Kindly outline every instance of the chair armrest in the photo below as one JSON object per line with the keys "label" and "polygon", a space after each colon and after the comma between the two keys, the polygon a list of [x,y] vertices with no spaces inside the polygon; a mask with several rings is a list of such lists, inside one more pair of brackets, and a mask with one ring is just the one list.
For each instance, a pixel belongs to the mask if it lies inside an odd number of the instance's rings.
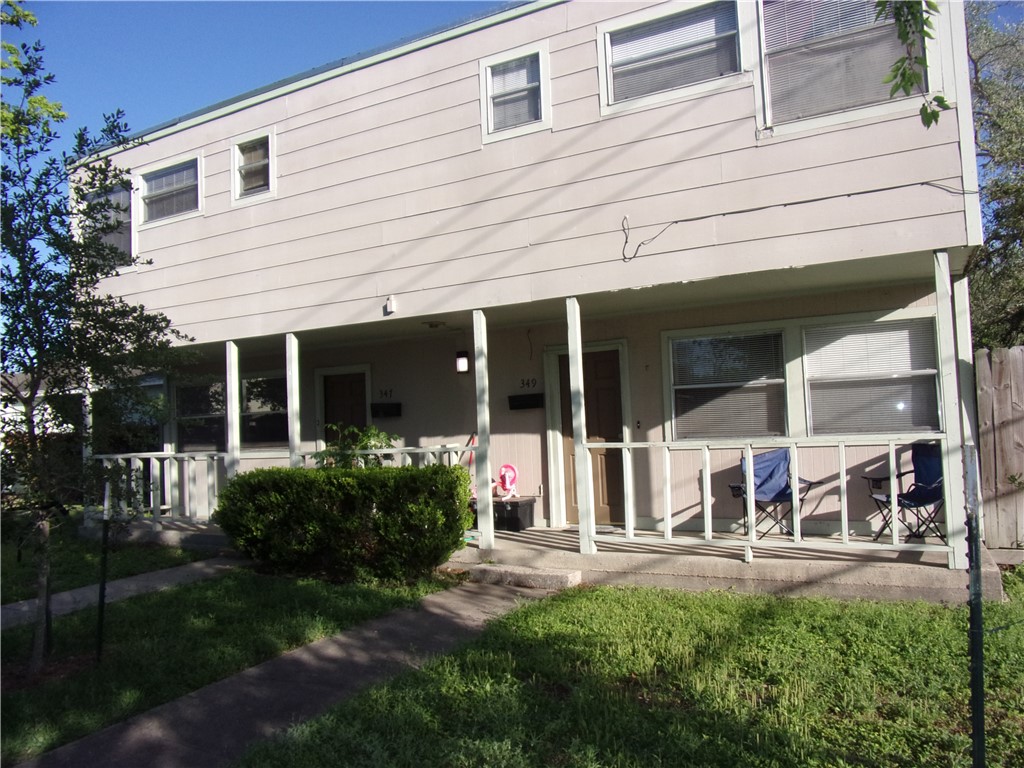
{"label": "chair armrest", "polygon": [[745,486],[742,484],[728,484],[733,498],[739,498],[745,496]]}

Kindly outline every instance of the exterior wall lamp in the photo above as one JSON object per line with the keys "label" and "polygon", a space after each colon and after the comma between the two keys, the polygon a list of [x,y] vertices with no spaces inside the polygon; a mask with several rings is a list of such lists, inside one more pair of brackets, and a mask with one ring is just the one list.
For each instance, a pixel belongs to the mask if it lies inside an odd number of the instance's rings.
{"label": "exterior wall lamp", "polygon": [[469,355],[468,351],[460,351],[456,353],[456,372],[462,374],[469,372],[470,364]]}

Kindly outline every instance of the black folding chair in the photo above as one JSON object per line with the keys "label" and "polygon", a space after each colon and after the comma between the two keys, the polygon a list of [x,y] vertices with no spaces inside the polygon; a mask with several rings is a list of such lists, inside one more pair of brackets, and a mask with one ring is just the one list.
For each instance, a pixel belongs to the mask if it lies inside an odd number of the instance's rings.
{"label": "black folding chair", "polygon": [[[790,482],[790,453],[788,448],[781,448],[753,456],[754,503],[756,508],[755,523],[755,531],[763,521],[770,521],[768,528],[759,534],[757,538],[762,538],[777,528],[784,533],[793,535],[793,531],[786,521],[792,515],[793,501],[793,492]],[[734,498],[743,498],[746,509],[746,457],[741,458],[741,472],[744,479],[744,483],[728,485]],[[803,502],[811,488],[822,483],[820,481],[811,481],[798,477],[799,501]],[[748,531],[747,517],[744,513],[744,532]]]}
{"label": "black folding chair", "polygon": [[[943,475],[941,445],[937,443],[914,443],[911,449],[912,471],[900,472],[896,475],[899,487],[896,498],[898,520],[907,530],[910,538],[922,538],[931,533],[946,543],[946,536],[940,528],[937,518],[944,505]],[[881,492],[882,486],[890,480],[888,476],[862,476],[868,481],[872,499],[883,518],[883,525],[873,538],[877,541],[892,525],[893,514],[891,493]],[[913,480],[907,488],[903,489],[903,477],[912,474]]]}

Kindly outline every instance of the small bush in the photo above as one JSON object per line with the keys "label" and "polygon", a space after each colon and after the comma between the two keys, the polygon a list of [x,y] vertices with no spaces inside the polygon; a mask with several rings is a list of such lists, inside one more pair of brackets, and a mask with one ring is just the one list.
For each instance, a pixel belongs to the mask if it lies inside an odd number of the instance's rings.
{"label": "small bush", "polygon": [[469,483],[465,469],[438,465],[426,467],[378,468],[262,469],[240,474],[231,481],[221,494],[215,519],[239,550],[271,570],[279,572],[323,573],[346,579],[369,577],[387,580],[411,580],[428,574],[464,544],[462,535],[473,519],[468,505]]}

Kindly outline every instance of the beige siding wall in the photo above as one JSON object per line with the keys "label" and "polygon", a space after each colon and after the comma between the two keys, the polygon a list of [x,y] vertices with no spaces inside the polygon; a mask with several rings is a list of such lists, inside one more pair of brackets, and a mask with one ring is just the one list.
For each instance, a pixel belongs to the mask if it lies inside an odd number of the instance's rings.
{"label": "beige siding wall", "polygon": [[[380,321],[383,298],[396,295],[404,317],[648,285],[966,245],[963,198],[934,185],[958,188],[962,180],[957,120],[950,112],[930,131],[921,126],[914,103],[888,117],[772,139],[757,139],[754,78],[702,96],[610,116],[600,116],[596,24],[645,4],[584,2],[555,7],[348,74],[159,139],[121,155],[119,162],[141,172],[177,159],[201,157],[202,215],[141,226],[136,237],[141,258],[154,262],[118,279],[115,289],[167,315],[202,342]],[[550,51],[553,130],[485,144],[480,139],[479,58],[545,39]],[[274,133],[276,180],[275,199],[240,206],[231,199],[231,151],[238,139],[262,131]],[[684,218],[626,264],[621,221],[628,215],[633,245]]]}

